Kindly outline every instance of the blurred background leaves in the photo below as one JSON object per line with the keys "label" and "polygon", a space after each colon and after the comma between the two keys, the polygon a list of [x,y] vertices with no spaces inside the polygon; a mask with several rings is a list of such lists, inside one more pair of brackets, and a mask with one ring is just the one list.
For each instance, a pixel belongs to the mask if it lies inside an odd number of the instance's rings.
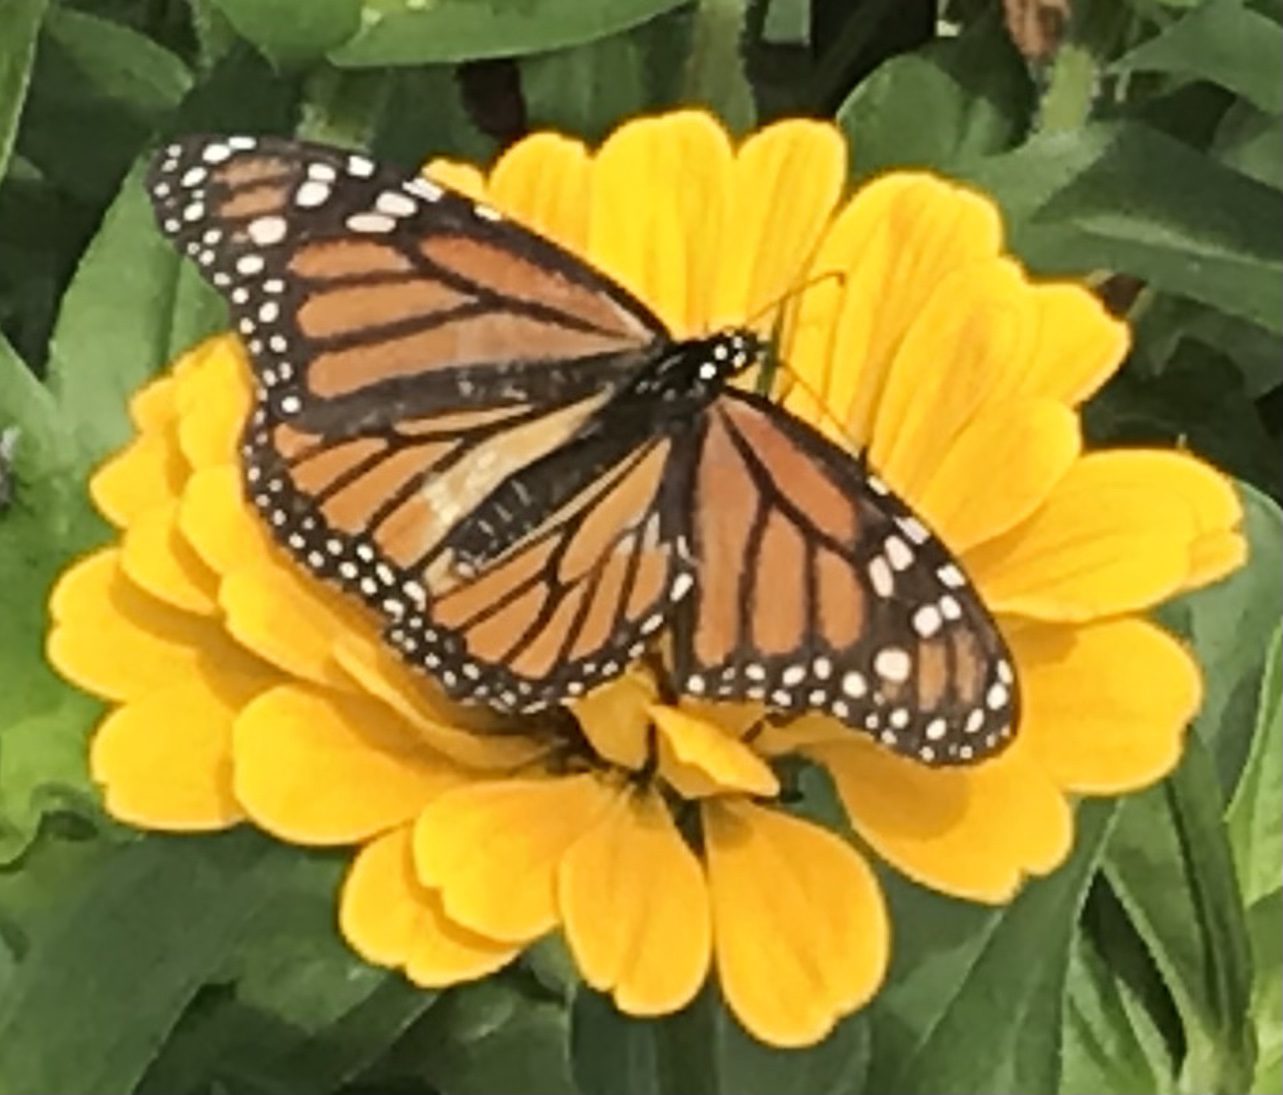
{"label": "blurred background leaves", "polygon": [[[0,1090],[153,1095],[479,1095],[487,1093],[854,1095],[858,1092],[1281,1092],[1283,1087],[1283,724],[1280,712],[1283,492],[1283,7],[1279,0],[172,0],[0,0],[0,552]],[[1000,911],[942,899],[885,872],[899,935],[890,983],[874,1003],[805,1054],[773,1052],[750,1041],[709,989],[681,1014],[657,1024],[633,1022],[578,984],[555,937],[496,978],[437,996],[359,962],[338,939],[331,909],[342,863],[243,832],[183,841],[124,833],[98,812],[83,757],[97,705],[54,679],[43,660],[44,604],[54,574],[104,533],[83,496],[85,471],[126,436],[126,394],[178,352],[224,324],[223,308],[155,234],[136,175],[142,156],[167,134],[203,130],[291,133],[367,149],[408,167],[437,154],[485,162],[529,131],[552,126],[597,141],[624,118],[681,104],[704,105],[737,133],[792,113],[836,119],[851,141],[853,183],[894,167],[924,167],[988,189],[1003,206],[1011,248],[1035,271],[1084,277],[1135,331],[1128,364],[1086,410],[1095,443],[1161,442],[1200,453],[1239,479],[1253,561],[1245,571],[1164,609],[1164,620],[1192,642],[1207,672],[1208,694],[1183,765],[1166,783],[1124,803],[1083,806],[1074,858]],[[796,809],[832,817],[832,789],[807,770]]]}

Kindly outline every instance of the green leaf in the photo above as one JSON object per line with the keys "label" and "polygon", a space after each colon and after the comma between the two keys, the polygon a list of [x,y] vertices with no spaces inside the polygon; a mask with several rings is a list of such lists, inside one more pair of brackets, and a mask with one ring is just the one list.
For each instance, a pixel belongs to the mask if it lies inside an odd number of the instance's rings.
{"label": "green leaf", "polygon": [[[81,263],[63,301],[52,342],[48,369],[49,381],[68,427],[73,430],[83,461],[90,465],[124,442],[131,434],[126,405],[134,390],[200,335],[225,323],[221,309],[191,281],[192,272],[180,273],[180,257],[156,229],[147,197],[139,181],[144,166],[140,163],[129,175]],[[180,280],[189,286],[179,293]]]}
{"label": "green leaf", "polygon": [[1191,592],[1165,608],[1162,618],[1178,626],[1193,642],[1204,677],[1206,694],[1194,727],[1214,755],[1225,802],[1237,784],[1250,748],[1256,721],[1267,652],[1278,621],[1278,607],[1283,598],[1283,513],[1270,498],[1246,484],[1238,483],[1249,553],[1248,564],[1209,588]]}
{"label": "green leaf", "polygon": [[1023,63],[996,14],[977,21],[956,39],[939,40],[916,52],[892,58],[867,77],[843,103],[837,117],[851,144],[855,178],[862,179],[892,167],[953,168],[1009,149],[1025,134],[1034,104],[1033,87]]}
{"label": "green leaf", "polygon": [[153,130],[170,116],[192,84],[191,74],[181,60],[147,37],[117,23],[63,6],[51,8],[42,31],[19,148],[48,178],[69,193],[96,204],[107,201]]}
{"label": "green leaf", "polygon": [[199,839],[148,837],[116,852],[109,869],[97,872],[46,917],[18,969],[0,1015],[0,1089],[12,1091],[131,1092],[196,991],[220,965],[229,947],[271,891],[288,853],[253,834],[242,832]]}
{"label": "green leaf", "polygon": [[424,1083],[432,1090],[458,1095],[577,1095],[567,1055],[567,1016],[563,1005],[528,996],[514,976],[503,974],[446,992],[363,1079],[362,1090],[423,1090]]}
{"label": "green leaf", "polygon": [[995,911],[952,901],[889,878],[886,885],[897,935],[888,983],[870,1006],[874,1049],[867,1091],[893,1091],[900,1095],[946,1091],[962,1095],[1004,1091],[1055,1091],[1059,1086],[1061,1013],[1075,924],[1114,813],[1113,802],[1088,800],[1077,807],[1075,851],[1067,862],[1046,879],[1030,882],[1006,910]]}
{"label": "green leaf", "polygon": [[710,980],[691,1004],[676,1014],[649,1021],[621,1015],[608,997],[581,985],[572,1010],[571,1047],[576,1081],[581,1095],[659,1095],[680,1091],[685,1095],[836,1095],[861,1090],[869,1058],[869,1030],[865,1015],[854,1015],[842,1020],[822,1042],[806,1049],[780,1050],[761,1043],[739,1025]]}
{"label": "green leaf", "polygon": [[173,1095],[214,1079],[233,1090],[251,1095],[286,1095],[301,1088],[317,1095],[336,1089],[375,1062],[434,1001],[437,995],[415,987],[397,972],[377,969],[362,962],[339,936],[333,912],[335,896],[345,863],[337,855],[295,853],[274,878],[273,892],[250,919],[216,975],[217,991],[208,991],[190,1008],[138,1087],[138,1095]]}
{"label": "green leaf", "polygon": [[0,0],[0,25],[6,29],[0,43],[0,179],[4,178],[30,80],[37,35],[49,0]]}
{"label": "green leaf", "polygon": [[1279,58],[1283,53],[1283,27],[1248,7],[1235,2],[1210,2],[1201,4],[1155,37],[1144,42],[1114,63],[1115,72],[1163,72],[1217,83],[1271,114],[1283,113],[1283,83],[1279,79]]}
{"label": "green leaf", "polygon": [[379,0],[364,7],[362,29],[354,38],[330,53],[330,60],[341,66],[359,67],[469,61],[489,57],[520,56],[578,45],[630,29],[683,4],[686,0],[559,0],[438,0],[427,7],[407,0]]}
{"label": "green leaf", "polygon": [[1252,1004],[1258,1047],[1257,1070],[1251,1089],[1252,1095],[1271,1095],[1283,1089],[1283,933],[1279,929],[1283,919],[1283,890],[1278,890],[1251,906],[1248,912],[1248,923],[1255,967]]}
{"label": "green leaf", "polygon": [[1241,897],[1221,816],[1221,796],[1214,767],[1201,741],[1191,734],[1180,768],[1163,784],[1124,802],[1104,859],[1106,875],[1157,964],[1180,1013],[1186,1033],[1187,1053],[1180,1073],[1183,1092],[1244,1091],[1253,1072],[1254,1036],[1250,1024],[1251,959]]}
{"label": "green leaf", "polygon": [[1175,1080],[1163,1037],[1129,983],[1110,966],[1086,933],[1080,933],[1075,939],[1066,986],[1065,1025],[1061,1095],[1083,1095],[1103,1091],[1158,1095],[1173,1091]]}
{"label": "green leaf", "polygon": [[696,9],[692,48],[686,60],[684,103],[705,105],[723,121],[734,134],[744,134],[754,126],[756,114],[753,92],[745,71],[745,20],[749,0],[699,0]]}
{"label": "green leaf", "polygon": [[661,109],[676,104],[680,91],[680,69],[672,60],[685,54],[690,40],[690,16],[683,11],[658,17],[635,29],[572,48],[537,54],[520,59],[521,86],[529,126],[533,130],[548,128],[575,134],[591,142],[599,141],[629,116]]}
{"label": "green leaf", "polygon": [[0,517],[0,587],[6,590],[4,611],[0,613],[0,706],[0,865],[15,859],[27,847],[45,810],[68,805],[85,806],[90,800],[83,737],[98,705],[54,676],[44,656],[48,592],[58,570],[97,530],[68,457],[73,445],[47,389],[36,380],[0,334],[0,431],[8,430],[15,441],[6,480],[11,497]]}
{"label": "green leaf", "polygon": [[1102,269],[1132,274],[1165,291],[1194,299],[1283,333],[1283,209],[1274,190],[1161,133],[1137,123],[1094,123],[1074,132],[1038,135],[1017,150],[982,162],[958,174],[994,195],[1003,207],[1014,250],[1039,273],[1079,273]]}
{"label": "green leaf", "polygon": [[1249,905],[1283,888],[1283,629],[1282,625],[1276,628],[1267,652],[1260,694],[1260,703],[1250,752],[1226,815],[1226,822],[1245,901]]}
{"label": "green leaf", "polygon": [[217,7],[240,35],[252,43],[274,62],[281,65],[302,65],[316,60],[352,37],[361,25],[362,0],[251,0],[214,0]]}
{"label": "green leaf", "polygon": [[1245,102],[1240,101],[1233,104],[1225,113],[1217,129],[1212,149],[1217,158],[1237,171],[1277,189],[1283,189],[1283,129],[1277,117],[1259,110]]}

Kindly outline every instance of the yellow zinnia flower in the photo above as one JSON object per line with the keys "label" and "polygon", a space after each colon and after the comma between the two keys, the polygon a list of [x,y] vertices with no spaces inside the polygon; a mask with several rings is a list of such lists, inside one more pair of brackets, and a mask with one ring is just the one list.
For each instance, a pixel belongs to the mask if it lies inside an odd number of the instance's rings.
{"label": "yellow zinnia flower", "polygon": [[1025,877],[1054,870],[1072,845],[1072,795],[1117,793],[1153,782],[1171,768],[1200,697],[1199,671],[1180,643],[1137,615],[1165,598],[1221,577],[1244,559],[1237,498],[1223,477],[1185,454],[1140,450],[1082,454],[1077,408],[1121,362],[1128,336],[1088,293],[1070,284],[1033,284],[1003,251],[998,215],[986,199],[924,174],[888,174],[841,203],[846,148],[834,127],[810,121],[774,124],[736,148],[707,115],[680,113],[626,124],[592,155],[577,141],[543,133],[518,143],[485,175],[465,165],[434,165],[433,176],[479,197],[580,254],[638,295],[681,337],[748,320],[794,291],[780,349],[782,398],[794,413],[869,453],[871,463],[959,555],[1016,656],[1024,714],[1011,747],[976,767],[926,768],[818,715],[775,726],[753,707],[661,702],[654,679],[639,669],[552,716],[503,723],[455,706],[383,648],[365,615],[303,574],[274,546],[242,498],[236,444],[252,396],[244,351],[231,335],[206,342],[136,396],[131,408],[139,436],[92,478],[94,503],[121,531],[119,542],[74,565],[54,589],[49,657],[66,677],[115,704],[93,738],[92,767],[112,814],[145,828],[213,830],[247,820],[296,844],[358,846],[340,899],[341,929],[358,952],[429,987],[485,976],[547,932],[561,928],[585,980],[633,1015],[665,1014],[686,1004],[714,966],[729,1007],[756,1037],[779,1046],[812,1044],[875,992],[888,962],[889,929],[880,890],[862,853],[836,834],[782,810],[774,758],[799,754],[829,769],[852,826],[867,846],[920,884],[977,901],[1007,901]]}

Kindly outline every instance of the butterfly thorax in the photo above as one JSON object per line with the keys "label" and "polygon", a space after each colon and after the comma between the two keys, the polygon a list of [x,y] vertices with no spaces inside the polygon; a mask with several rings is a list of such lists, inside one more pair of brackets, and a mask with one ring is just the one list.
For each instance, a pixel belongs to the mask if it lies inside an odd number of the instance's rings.
{"label": "butterfly thorax", "polygon": [[655,413],[666,419],[698,410],[712,401],[730,379],[757,364],[765,350],[765,344],[755,332],[746,328],[727,328],[706,337],[673,342],[644,369],[621,394],[624,400],[635,399],[654,409]]}

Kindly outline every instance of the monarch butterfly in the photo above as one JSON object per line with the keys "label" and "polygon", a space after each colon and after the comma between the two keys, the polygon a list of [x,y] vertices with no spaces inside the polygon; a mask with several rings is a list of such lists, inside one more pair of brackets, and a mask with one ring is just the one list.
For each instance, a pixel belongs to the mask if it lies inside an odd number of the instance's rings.
{"label": "monarch butterfly", "polygon": [[254,366],[258,399],[243,436],[243,487],[274,537],[303,567],[360,601],[380,617],[385,641],[406,660],[434,675],[453,698],[524,713],[570,699],[615,676],[667,634],[673,687],[683,695],[760,702],[786,716],[820,710],[923,763],[965,765],[1002,750],[1016,725],[1018,699],[1010,655],[997,628],[949,550],[862,462],[763,396],[730,387],[728,380],[762,362],[767,345],[747,327],[677,341],[640,301],[585,262],[492,209],[421,177],[408,177],[347,151],[275,138],[189,137],[158,152],[146,180],[161,229],[225,296]]}

